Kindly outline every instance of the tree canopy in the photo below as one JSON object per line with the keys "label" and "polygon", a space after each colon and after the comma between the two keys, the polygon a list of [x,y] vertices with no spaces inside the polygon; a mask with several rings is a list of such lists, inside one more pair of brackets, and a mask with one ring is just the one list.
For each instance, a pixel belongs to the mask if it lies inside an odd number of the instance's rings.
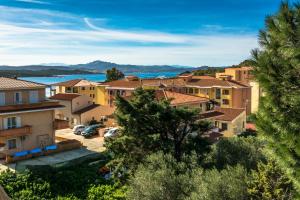
{"label": "tree canopy", "polygon": [[300,45],[300,4],[296,4],[292,6],[286,2],[281,4],[279,11],[274,15],[268,16],[265,21],[265,29],[260,31],[259,38],[260,49],[253,50],[254,74],[263,90],[263,96],[260,103],[260,108],[257,117],[256,123],[259,133],[265,134],[272,144],[273,143],[272,147],[282,164],[286,165],[290,175],[294,182],[300,193],[300,101]]}
{"label": "tree canopy", "polygon": [[[121,97],[117,97],[116,106],[117,104],[116,116],[118,123],[122,128],[120,136],[108,141],[106,145],[109,151],[113,153],[113,165],[133,169],[144,160],[146,156],[159,151],[170,153],[179,161],[184,153],[189,151],[187,144],[191,144],[193,139],[188,136],[192,133],[196,133],[200,134],[200,129],[203,133],[204,127],[209,125],[197,122],[198,116],[197,111],[183,108],[176,108],[170,105],[170,102],[165,100],[157,100],[153,90],[145,90],[139,87],[133,94],[133,98],[127,100]],[[198,136],[194,139],[199,141]],[[204,142],[202,148],[205,148]]]}
{"label": "tree canopy", "polygon": [[125,75],[124,74],[123,72],[115,68],[111,68],[113,69],[108,69],[106,72],[106,81],[112,81],[116,80],[123,79]]}

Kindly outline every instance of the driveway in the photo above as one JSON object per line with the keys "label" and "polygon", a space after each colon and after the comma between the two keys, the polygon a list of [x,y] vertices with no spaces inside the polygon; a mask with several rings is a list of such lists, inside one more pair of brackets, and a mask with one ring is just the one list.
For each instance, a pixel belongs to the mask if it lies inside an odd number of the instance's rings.
{"label": "driveway", "polygon": [[[84,146],[89,150],[99,152],[101,152],[105,150],[104,146],[103,148],[104,138],[97,135],[87,139],[80,135],[75,135],[72,131],[72,129],[61,129],[63,130],[58,130],[56,131],[56,135],[57,139],[61,138],[70,139],[74,139],[79,141],[83,143],[83,147]],[[102,131],[101,129],[100,131]]]}

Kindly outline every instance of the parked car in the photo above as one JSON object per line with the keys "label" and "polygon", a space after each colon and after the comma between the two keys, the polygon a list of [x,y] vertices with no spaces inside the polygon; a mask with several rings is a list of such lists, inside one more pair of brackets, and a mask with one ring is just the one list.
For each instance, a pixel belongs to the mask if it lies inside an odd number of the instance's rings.
{"label": "parked car", "polygon": [[99,127],[100,129],[102,126],[98,124],[94,125],[89,126],[82,131],[81,134],[81,135],[85,137],[85,138],[90,137],[94,135],[98,134]]}
{"label": "parked car", "polygon": [[113,128],[109,129],[104,135],[104,138],[109,138],[116,137],[118,134],[119,128]]}
{"label": "parked car", "polygon": [[76,125],[75,127],[74,125],[73,132],[74,134],[79,135],[80,135],[82,131],[86,128],[84,125]]}

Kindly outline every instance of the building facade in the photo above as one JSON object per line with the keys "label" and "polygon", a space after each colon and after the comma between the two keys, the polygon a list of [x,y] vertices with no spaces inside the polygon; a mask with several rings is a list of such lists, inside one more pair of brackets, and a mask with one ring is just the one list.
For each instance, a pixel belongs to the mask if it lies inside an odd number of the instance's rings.
{"label": "building facade", "polygon": [[0,157],[4,158],[8,155],[12,155],[17,152],[29,150],[36,148],[41,148],[55,143],[54,116],[54,110],[62,108],[64,106],[59,105],[58,102],[48,101],[45,96],[46,85],[20,80],[0,77]]}

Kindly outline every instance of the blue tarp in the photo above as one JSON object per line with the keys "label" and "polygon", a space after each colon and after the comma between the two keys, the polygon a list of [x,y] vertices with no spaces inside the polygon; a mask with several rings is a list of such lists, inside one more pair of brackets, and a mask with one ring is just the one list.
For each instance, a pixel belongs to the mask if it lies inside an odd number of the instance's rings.
{"label": "blue tarp", "polygon": [[14,153],[14,157],[20,157],[28,155],[28,151],[20,151],[22,152],[18,152]]}
{"label": "blue tarp", "polygon": [[39,148],[37,148],[30,150],[30,153],[33,154],[37,153],[41,153],[43,151]]}
{"label": "blue tarp", "polygon": [[45,150],[56,150],[57,149],[57,145],[52,145],[45,147]]}

